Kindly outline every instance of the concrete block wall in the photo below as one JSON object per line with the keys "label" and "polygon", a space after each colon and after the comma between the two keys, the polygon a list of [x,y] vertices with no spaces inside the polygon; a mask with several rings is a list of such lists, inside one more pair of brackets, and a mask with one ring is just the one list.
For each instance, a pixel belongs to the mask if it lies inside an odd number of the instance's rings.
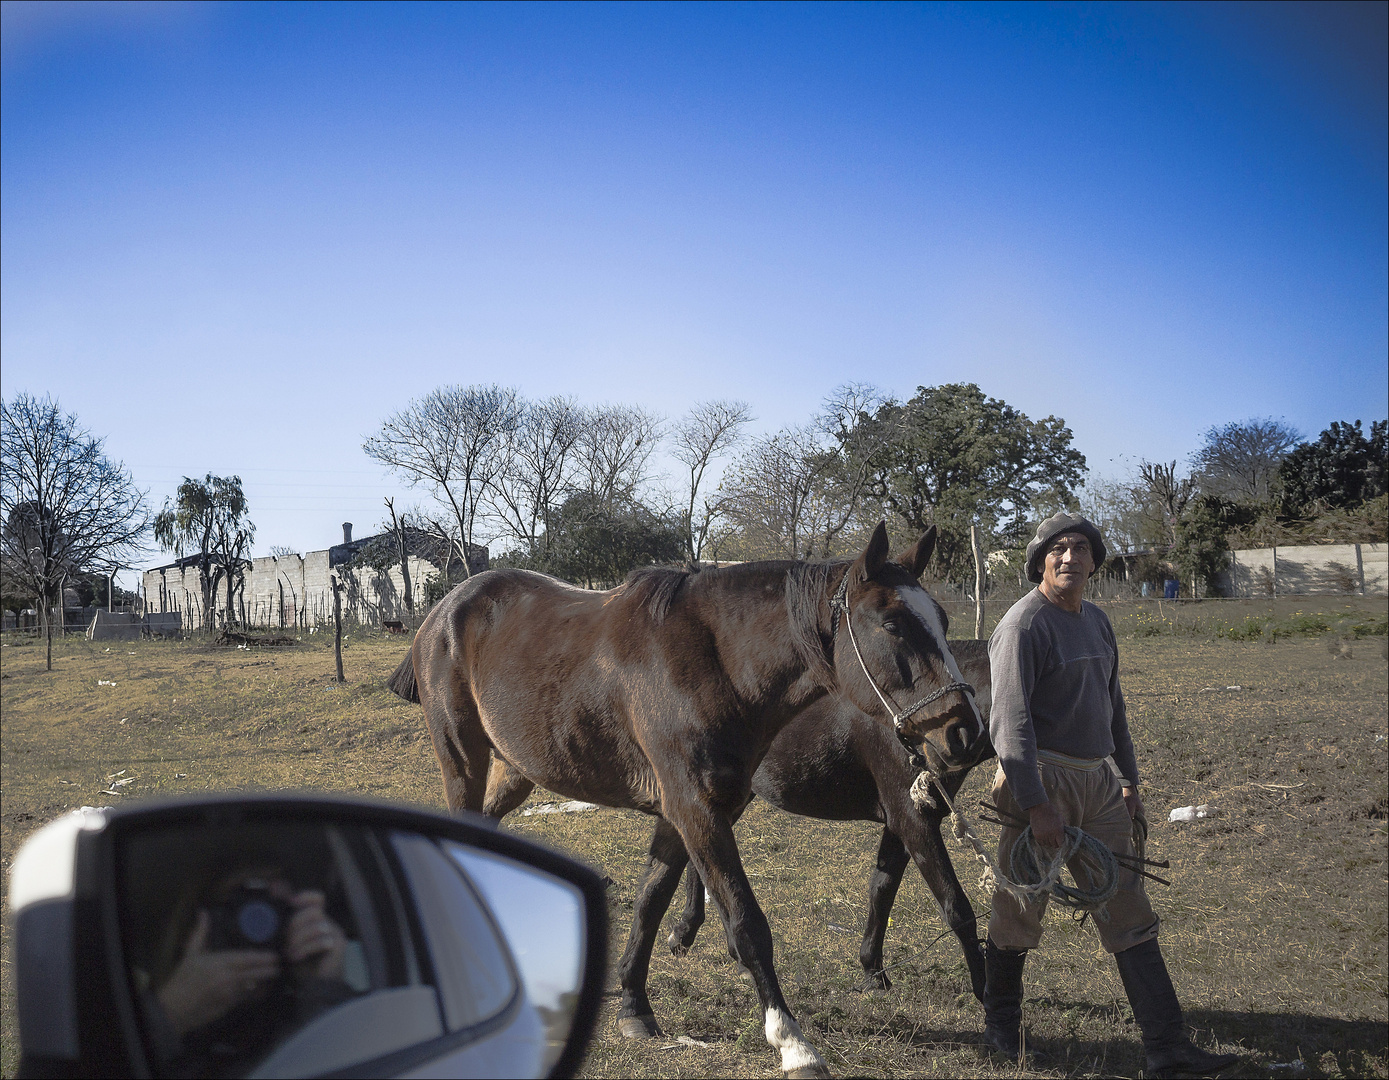
{"label": "concrete block wall", "polygon": [[[331,624],[333,613],[332,574],[339,576],[344,619],[379,626],[382,620],[406,618],[403,578],[398,564],[384,572],[365,567],[340,566],[330,569],[327,549],[302,555],[254,558],[239,601],[244,603],[246,619],[253,625],[275,628],[307,627]],[[148,612],[183,612],[185,627],[200,628],[202,603],[201,574],[196,566],[183,569],[149,570],[142,576]],[[426,578],[439,572],[433,564],[414,555],[408,558],[417,612],[423,610],[423,589]],[[215,599],[218,612],[225,609],[224,586]]]}
{"label": "concrete block wall", "polygon": [[1232,552],[1230,575],[1233,595],[1243,597],[1277,595],[1364,595],[1383,596],[1389,593],[1389,545],[1377,543],[1285,546]]}

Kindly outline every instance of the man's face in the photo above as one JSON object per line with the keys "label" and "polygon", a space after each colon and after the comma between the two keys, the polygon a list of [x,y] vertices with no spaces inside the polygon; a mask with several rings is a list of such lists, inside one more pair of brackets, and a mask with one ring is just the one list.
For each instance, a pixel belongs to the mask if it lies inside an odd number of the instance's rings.
{"label": "man's face", "polygon": [[1043,579],[1050,589],[1062,592],[1068,592],[1084,584],[1096,568],[1089,540],[1081,532],[1066,532],[1055,537],[1048,548],[1043,563]]}

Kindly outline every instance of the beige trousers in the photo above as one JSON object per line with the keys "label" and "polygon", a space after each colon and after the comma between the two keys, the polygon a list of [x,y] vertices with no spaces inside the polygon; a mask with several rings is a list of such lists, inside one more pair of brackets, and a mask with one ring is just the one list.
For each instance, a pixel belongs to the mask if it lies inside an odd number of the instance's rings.
{"label": "beige trousers", "polygon": [[[1045,753],[1038,765],[1045,791],[1064,822],[1093,836],[1117,854],[1136,856],[1132,822],[1123,799],[1121,783],[1106,759],[1086,760]],[[1118,892],[1107,904],[1108,920],[1091,918],[1105,949],[1115,954],[1158,936],[1159,920],[1149,902],[1141,875],[1120,867]],[[1022,907],[1004,892],[994,893],[988,934],[997,947],[1014,950],[1035,948],[1040,942],[1047,899]],[[1027,820],[1027,813],[1017,806],[1000,766],[993,787],[994,804],[1008,815]],[[1006,874],[1013,844],[1023,830],[1006,825],[1001,832],[998,862]],[[1089,887],[1089,878],[1077,859],[1068,866],[1082,888]]]}

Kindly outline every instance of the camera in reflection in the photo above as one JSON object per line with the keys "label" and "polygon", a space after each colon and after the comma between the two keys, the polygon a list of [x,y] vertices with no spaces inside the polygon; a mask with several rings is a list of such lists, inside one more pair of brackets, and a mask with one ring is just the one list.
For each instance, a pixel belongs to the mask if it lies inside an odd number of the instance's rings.
{"label": "camera in reflection", "polygon": [[288,902],[276,896],[271,881],[259,878],[248,878],[232,886],[218,905],[209,908],[208,948],[215,950],[261,949],[284,952],[285,931],[292,914],[292,908]]}

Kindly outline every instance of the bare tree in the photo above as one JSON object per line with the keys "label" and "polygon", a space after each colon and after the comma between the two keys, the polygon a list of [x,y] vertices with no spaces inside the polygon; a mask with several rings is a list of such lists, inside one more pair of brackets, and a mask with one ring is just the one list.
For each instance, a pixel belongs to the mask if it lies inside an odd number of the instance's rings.
{"label": "bare tree", "polygon": [[576,463],[577,483],[592,500],[595,507],[609,514],[617,503],[635,499],[637,491],[648,479],[647,469],[650,458],[660,439],[662,419],[635,406],[607,405],[588,410],[574,448]]}
{"label": "bare tree", "polygon": [[737,551],[748,558],[810,558],[823,535],[818,526],[825,515],[823,508],[829,476],[834,467],[834,455],[824,450],[808,428],[790,428],[755,440],[748,450],[730,467],[721,486],[723,514],[737,537]]}
{"label": "bare tree", "polygon": [[[404,476],[410,484],[428,484],[437,498],[448,505],[457,524],[457,534],[466,552],[472,543],[479,505],[506,463],[506,449],[522,417],[521,403],[515,391],[495,385],[442,387],[413,402],[383,423],[379,433],[364,440],[363,448],[367,455]],[[465,575],[471,576],[465,553]]]}
{"label": "bare tree", "polygon": [[709,466],[734,446],[752,419],[750,406],[746,402],[717,400],[698,404],[673,428],[672,439],[675,445],[674,456],[689,469],[688,501],[682,512],[683,525],[688,541],[688,558],[698,561],[711,527],[719,511],[718,499],[706,499],[701,503],[699,496]]}
{"label": "bare tree", "polygon": [[398,518],[394,508],[393,498],[388,497],[383,500],[390,513],[392,531],[396,541],[403,582],[403,596],[408,613],[413,617],[414,613],[413,595],[408,560],[408,551],[404,530],[404,517]]}
{"label": "bare tree", "polygon": [[1179,478],[1176,474],[1176,461],[1165,464],[1142,461],[1140,465],[1138,491],[1155,501],[1161,514],[1166,542],[1170,549],[1177,541],[1178,524],[1187,505],[1197,490],[1193,477]]}
{"label": "bare tree", "polygon": [[1192,456],[1192,464],[1204,492],[1233,500],[1264,502],[1270,500],[1281,463],[1301,442],[1300,434],[1284,421],[1267,418],[1255,418],[1212,427],[1203,434],[1203,446]]}
{"label": "bare tree", "polygon": [[575,448],[584,430],[587,415],[572,398],[556,396],[544,400],[524,403],[519,420],[510,430],[504,446],[504,462],[492,482],[487,502],[501,523],[533,557],[543,553],[552,519],[570,485],[575,464]]}
{"label": "bare tree", "polygon": [[122,463],[112,461],[104,454],[103,442],[81,427],[75,415],[63,413],[56,401],[21,393],[10,402],[0,402],[0,563],[9,591],[22,587],[37,600],[46,636],[46,667],[51,670],[52,622],[49,608],[56,603],[61,610],[63,582],[77,572],[126,564],[141,551],[150,522],[145,493],[138,488]]}

